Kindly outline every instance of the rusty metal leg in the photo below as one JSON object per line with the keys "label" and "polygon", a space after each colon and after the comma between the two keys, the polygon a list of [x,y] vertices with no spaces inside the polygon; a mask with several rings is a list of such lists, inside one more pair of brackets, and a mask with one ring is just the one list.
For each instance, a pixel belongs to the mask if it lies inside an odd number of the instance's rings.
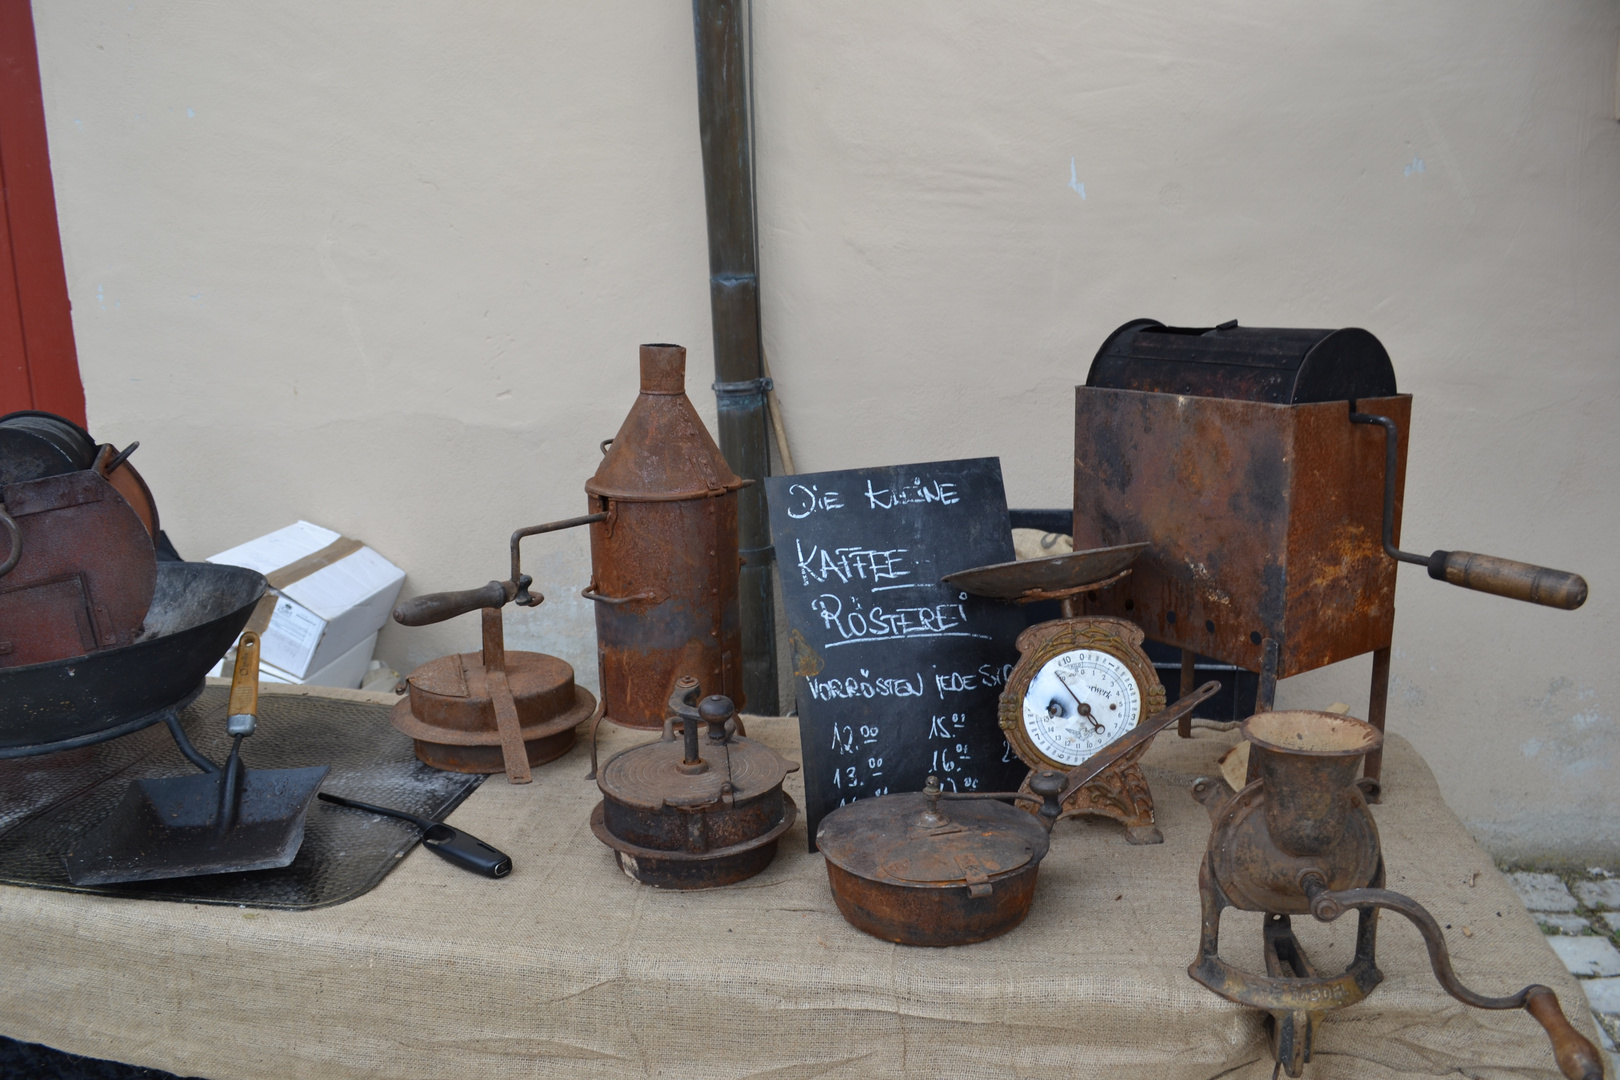
{"label": "rusty metal leg", "polygon": [[487,687],[495,715],[497,730],[500,737],[505,768],[509,783],[522,785],[532,781],[532,773],[521,731],[521,725],[505,669],[503,618],[500,608],[483,608],[482,613],[483,644],[482,657]]}
{"label": "rusty metal leg", "polygon": [[1256,708],[1256,713],[1273,711],[1274,705],[1279,663],[1279,647],[1276,640],[1268,637],[1262,642],[1262,665],[1259,675]]}
{"label": "rusty metal leg", "polygon": [[[1262,667],[1260,672],[1255,711],[1258,713],[1272,711],[1274,705],[1279,661],[1279,648],[1275,639],[1268,637],[1262,642]],[[1258,757],[1250,753],[1246,775],[1246,783],[1251,783],[1258,778]]]}
{"label": "rusty metal leg", "polygon": [[[1180,685],[1178,698],[1191,694],[1195,687],[1195,653],[1189,649],[1182,649],[1181,654]],[[1192,716],[1189,714],[1178,721],[1177,730],[1179,737],[1186,739],[1192,737]]]}
{"label": "rusty metal leg", "polygon": [[605,694],[598,702],[597,706],[589,720],[590,757],[591,767],[584,779],[591,780],[597,779],[598,763],[598,729],[605,712]]}
{"label": "rusty metal leg", "polygon": [[[1373,660],[1367,720],[1382,734],[1385,729],[1390,670],[1391,647],[1386,647],[1373,651]],[[1382,744],[1365,756],[1364,776],[1377,784],[1381,779]],[[1379,791],[1375,788],[1369,795],[1369,802],[1379,802]]]}

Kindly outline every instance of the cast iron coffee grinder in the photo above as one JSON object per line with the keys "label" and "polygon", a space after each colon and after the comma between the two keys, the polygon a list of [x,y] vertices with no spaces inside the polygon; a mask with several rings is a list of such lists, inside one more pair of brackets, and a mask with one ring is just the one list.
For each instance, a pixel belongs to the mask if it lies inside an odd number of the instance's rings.
{"label": "cast iron coffee grinder", "polygon": [[[1378,909],[1387,908],[1411,920],[1424,938],[1435,976],[1447,992],[1467,1005],[1487,1009],[1525,1008],[1548,1033],[1561,1071],[1572,1080],[1603,1080],[1599,1052],[1568,1023],[1552,990],[1536,984],[1504,997],[1484,997],[1463,986],[1454,973],[1439,925],[1428,911],[1411,898],[1383,888],[1385,877],[1378,832],[1364,795],[1369,779],[1356,780],[1364,756],[1381,747],[1382,734],[1367,722],[1326,712],[1284,711],[1256,714],[1242,725],[1249,744],[1252,781],[1235,793],[1222,779],[1199,778],[1192,791],[1212,817],[1212,831],[1198,880],[1203,907],[1199,958],[1189,968],[1190,977],[1229,1000],[1271,1013],[1271,1048],[1279,1070],[1298,1078],[1311,1057],[1316,1026],[1326,1011],[1352,1005],[1367,996],[1383,978],[1374,958]],[[1338,975],[1318,974],[1290,928],[1290,916],[1307,914],[1329,923],[1354,907],[1359,919],[1354,960]],[[1265,974],[1238,969],[1219,956],[1219,920],[1227,907],[1264,913]]]}

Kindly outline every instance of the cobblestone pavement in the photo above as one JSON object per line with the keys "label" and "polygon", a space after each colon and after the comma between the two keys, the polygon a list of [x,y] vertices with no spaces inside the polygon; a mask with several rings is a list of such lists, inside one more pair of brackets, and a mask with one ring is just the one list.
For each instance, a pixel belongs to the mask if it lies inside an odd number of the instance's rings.
{"label": "cobblestone pavement", "polygon": [[1548,937],[1549,945],[1582,984],[1609,1058],[1610,1077],[1620,1077],[1620,1055],[1616,1048],[1620,1040],[1620,950],[1616,946],[1620,939],[1620,872],[1595,866],[1583,872],[1507,870],[1507,878]]}

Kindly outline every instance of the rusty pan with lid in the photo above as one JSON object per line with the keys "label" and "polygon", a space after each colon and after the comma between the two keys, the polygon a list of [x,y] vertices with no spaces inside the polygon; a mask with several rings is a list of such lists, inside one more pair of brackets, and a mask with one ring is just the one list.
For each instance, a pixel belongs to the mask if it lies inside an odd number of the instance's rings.
{"label": "rusty pan with lid", "polygon": [[1030,774],[1027,792],[941,792],[937,777],[929,777],[923,792],[891,794],[849,803],[822,819],[816,842],[826,861],[830,885],[841,914],[858,929],[890,942],[920,946],[963,945],[988,939],[1015,929],[1026,917],[1032,905],[1039,864],[1048,852],[1050,831],[1068,797],[1220,690],[1213,680],[1152,717],[1066,773],[1046,769]]}

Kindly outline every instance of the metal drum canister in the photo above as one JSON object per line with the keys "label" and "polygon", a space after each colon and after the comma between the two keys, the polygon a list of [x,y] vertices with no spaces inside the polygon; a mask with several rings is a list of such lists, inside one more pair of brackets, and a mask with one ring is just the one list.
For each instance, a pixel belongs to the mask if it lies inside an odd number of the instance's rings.
{"label": "metal drum canister", "polygon": [[723,694],[742,707],[737,491],[748,483],[733,473],[684,391],[686,349],[672,344],[641,345],[641,392],[593,477],[585,484],[592,510],[609,516],[590,525],[593,578],[583,595],[595,602],[603,718],[628,727],[661,728],[670,696],[680,676],[696,677],[704,695]]}

